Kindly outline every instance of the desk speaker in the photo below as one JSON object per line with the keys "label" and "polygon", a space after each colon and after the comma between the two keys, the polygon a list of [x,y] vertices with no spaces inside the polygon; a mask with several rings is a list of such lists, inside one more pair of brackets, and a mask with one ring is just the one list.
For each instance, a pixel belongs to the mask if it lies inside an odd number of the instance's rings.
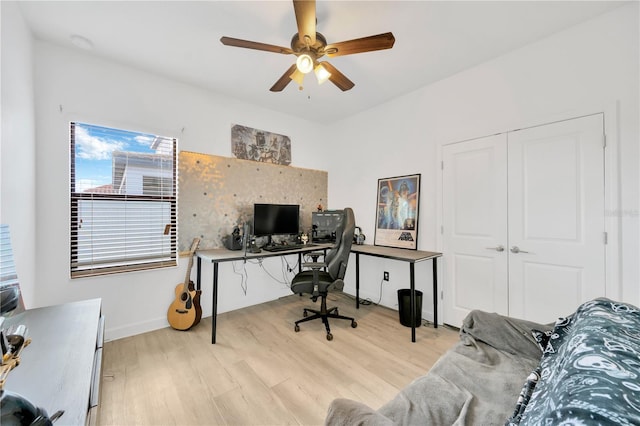
{"label": "desk speaker", "polygon": [[233,233],[223,237],[223,244],[227,249],[232,250],[243,250],[243,237],[240,233],[239,228],[235,227]]}

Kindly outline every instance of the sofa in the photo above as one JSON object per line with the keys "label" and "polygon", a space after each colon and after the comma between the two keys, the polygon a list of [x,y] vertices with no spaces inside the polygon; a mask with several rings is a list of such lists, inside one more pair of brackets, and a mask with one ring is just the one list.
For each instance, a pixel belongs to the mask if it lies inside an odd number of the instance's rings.
{"label": "sofa", "polygon": [[599,298],[582,304],[573,314],[547,325],[520,320],[482,311],[473,311],[466,317],[460,330],[460,340],[436,362],[429,372],[402,389],[396,397],[376,410],[357,401],[341,398],[336,399],[330,404],[325,421],[327,425],[541,425],[640,425],[640,310],[632,305]]}

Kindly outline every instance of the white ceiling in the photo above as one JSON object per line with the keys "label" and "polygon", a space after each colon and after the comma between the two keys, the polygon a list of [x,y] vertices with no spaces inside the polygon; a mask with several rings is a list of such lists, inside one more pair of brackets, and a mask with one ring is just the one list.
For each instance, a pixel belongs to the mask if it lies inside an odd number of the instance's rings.
{"label": "white ceiling", "polygon": [[287,47],[297,28],[291,1],[20,1],[20,9],[36,38],[75,48],[69,36],[76,34],[89,39],[94,46],[87,53],[201,87],[271,109],[322,123],[328,123],[367,109],[538,40],[624,4],[613,1],[317,1],[317,29],[332,43],[392,31],[396,39],[393,49],[333,58],[329,61],[355,83],[354,89],[343,93],[329,81],[320,87],[312,74],[306,76],[304,90],[299,90],[295,82],[290,83],[283,92],[273,93],[268,90],[295,60],[293,56],[225,46],[218,41],[222,35]]}

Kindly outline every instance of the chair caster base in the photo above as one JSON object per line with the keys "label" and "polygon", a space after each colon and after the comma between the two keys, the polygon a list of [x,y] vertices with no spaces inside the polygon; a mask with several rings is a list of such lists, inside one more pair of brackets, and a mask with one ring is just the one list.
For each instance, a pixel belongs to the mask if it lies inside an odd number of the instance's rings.
{"label": "chair caster base", "polygon": [[327,308],[326,303],[326,295],[322,295],[321,307],[319,310],[308,308],[303,309],[303,318],[295,322],[294,331],[299,332],[300,330],[299,323],[302,323],[318,319],[322,320],[325,326],[326,332],[326,338],[329,342],[334,339],[329,326],[329,318],[347,320],[351,322],[351,327],[355,329],[358,325],[354,318],[340,315],[337,307]]}

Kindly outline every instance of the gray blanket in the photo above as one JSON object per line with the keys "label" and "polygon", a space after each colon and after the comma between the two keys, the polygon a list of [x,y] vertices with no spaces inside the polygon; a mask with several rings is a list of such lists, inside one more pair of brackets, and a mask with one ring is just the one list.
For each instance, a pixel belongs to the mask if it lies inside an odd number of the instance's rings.
{"label": "gray blanket", "polygon": [[346,399],[336,399],[330,404],[325,421],[327,425],[503,425],[514,410],[519,393],[527,377],[538,364],[542,353],[531,333],[531,329],[550,330],[551,326],[519,320],[481,311],[472,311],[465,319],[460,332],[460,341],[437,361],[427,375],[420,377],[406,387],[392,400],[376,411],[361,403]]}

